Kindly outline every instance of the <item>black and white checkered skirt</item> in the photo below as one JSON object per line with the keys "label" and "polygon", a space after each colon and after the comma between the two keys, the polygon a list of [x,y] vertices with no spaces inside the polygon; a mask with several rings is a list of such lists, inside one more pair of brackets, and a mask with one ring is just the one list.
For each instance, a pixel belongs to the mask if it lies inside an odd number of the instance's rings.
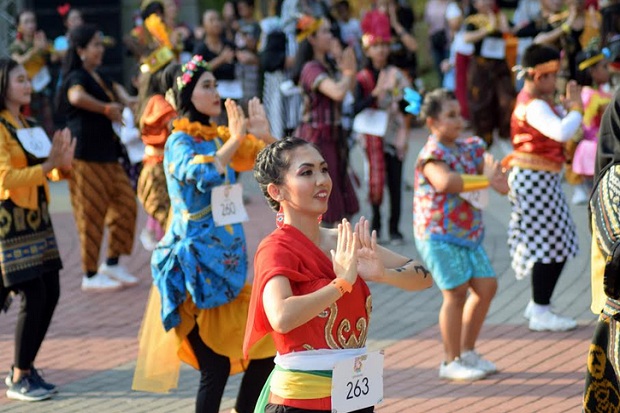
{"label": "black and white checkered skirt", "polygon": [[561,174],[513,167],[509,173],[508,180],[510,188],[509,199],[512,205],[512,210],[508,232],[508,243],[512,260],[512,265],[518,280],[530,275],[535,262],[546,263],[562,262],[574,257],[578,251],[578,243],[575,225],[571,217],[568,205],[561,186]]}

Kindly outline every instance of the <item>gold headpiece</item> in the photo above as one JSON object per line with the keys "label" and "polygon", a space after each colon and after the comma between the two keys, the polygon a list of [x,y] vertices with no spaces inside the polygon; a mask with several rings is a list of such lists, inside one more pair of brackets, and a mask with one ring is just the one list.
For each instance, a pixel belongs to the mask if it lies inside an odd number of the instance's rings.
{"label": "gold headpiece", "polygon": [[582,71],[596,64],[604,59],[605,59],[605,55],[602,53],[600,53],[587,59],[580,63],[578,67],[579,71]]}
{"label": "gold headpiece", "polygon": [[296,37],[297,42],[300,43],[308,37],[316,32],[323,22],[323,18],[316,19],[313,17],[308,15],[304,15],[299,18],[297,24],[297,28],[299,32]]}
{"label": "gold headpiece", "polygon": [[517,79],[520,79],[527,74],[533,78],[541,76],[548,73],[553,73],[557,72],[560,68],[560,64],[559,60],[553,60],[533,66],[535,67],[530,67],[516,66],[512,68],[512,72],[516,72]]}
{"label": "gold headpiece", "polygon": [[140,70],[143,74],[148,72],[152,74],[155,73],[162,68],[172,61],[173,61],[175,57],[173,52],[169,48],[165,47],[160,47],[154,51],[149,55],[145,58],[143,63],[140,67]]}
{"label": "gold headpiece", "polygon": [[528,68],[527,70],[530,75],[534,77],[537,76],[541,76],[548,73],[554,73],[560,70],[560,60],[552,60],[547,62],[543,63],[537,65],[532,68]]}

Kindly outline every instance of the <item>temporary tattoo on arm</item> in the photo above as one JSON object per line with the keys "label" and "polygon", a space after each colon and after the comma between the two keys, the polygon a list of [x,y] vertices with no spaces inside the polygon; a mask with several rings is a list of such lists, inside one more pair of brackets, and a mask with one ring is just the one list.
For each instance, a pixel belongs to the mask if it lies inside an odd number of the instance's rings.
{"label": "temporary tattoo on arm", "polygon": [[423,274],[423,278],[427,278],[431,273],[423,266],[421,265],[418,265],[414,266],[414,268],[419,274],[420,272]]}
{"label": "temporary tattoo on arm", "polygon": [[403,272],[407,270],[406,266],[407,267],[412,261],[413,263],[413,259],[411,259],[408,261],[400,267],[394,269],[394,271],[399,272]]}
{"label": "temporary tattoo on arm", "polygon": [[[423,278],[427,278],[427,276],[431,275],[430,271],[427,270],[423,265],[419,264],[414,266],[413,269],[415,272],[423,274]],[[403,272],[409,270],[408,266],[415,261],[412,259],[408,260],[406,263],[399,267],[394,269],[395,272]]]}

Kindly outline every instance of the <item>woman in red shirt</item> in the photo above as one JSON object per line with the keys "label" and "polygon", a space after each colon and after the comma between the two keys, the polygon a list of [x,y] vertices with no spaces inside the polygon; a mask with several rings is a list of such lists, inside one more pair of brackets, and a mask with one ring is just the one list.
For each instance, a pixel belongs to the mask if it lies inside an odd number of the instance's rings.
{"label": "woman in red shirt", "polygon": [[[345,219],[336,229],[321,228],[319,224],[322,214],[326,211],[332,183],[325,160],[314,145],[300,139],[284,139],[268,146],[259,153],[255,166],[255,176],[272,209],[279,210],[276,220],[277,229],[261,242],[255,257],[255,276],[244,345],[244,352],[266,334],[271,333],[278,352],[275,371],[263,390],[265,407],[258,411],[283,413],[305,409],[311,412],[327,412],[332,410],[331,377],[335,364],[339,361],[364,355],[372,300],[366,281],[384,282],[407,290],[422,290],[432,285],[430,273],[419,263],[376,245],[376,231],[370,234],[368,221],[363,218],[354,226]],[[369,406],[359,412],[372,412],[374,408]]]}

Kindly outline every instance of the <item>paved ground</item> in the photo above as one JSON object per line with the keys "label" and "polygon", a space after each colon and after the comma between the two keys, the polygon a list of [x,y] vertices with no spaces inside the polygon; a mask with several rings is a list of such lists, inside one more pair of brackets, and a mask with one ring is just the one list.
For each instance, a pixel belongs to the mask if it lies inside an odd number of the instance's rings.
{"label": "paved ground", "polygon": [[[491,206],[485,213],[487,232],[485,247],[498,274],[499,289],[479,341],[478,350],[497,363],[501,372],[485,380],[470,384],[455,384],[438,380],[437,374],[442,355],[442,346],[436,320],[442,297],[436,287],[420,293],[408,293],[386,286],[372,285],[374,309],[368,343],[371,349],[385,348],[385,400],[376,410],[380,413],[405,412],[491,412],[495,413],[570,412],[580,411],[585,361],[595,318],[588,310],[590,304],[587,215],[585,207],[574,207],[573,211],[580,235],[581,254],[567,266],[554,295],[554,307],[560,312],[576,317],[579,321],[579,329],[565,333],[533,333],[528,330],[521,314],[529,298],[529,281],[517,282],[510,267],[506,241],[506,231],[510,207],[505,197],[493,196]],[[85,294],[80,291],[79,245],[68,202],[66,185],[54,184],[53,219],[65,266],[61,276],[62,290],[60,302],[47,338],[36,361],[48,380],[60,385],[60,394],[50,401],[32,404],[9,401],[0,393],[0,412],[92,412],[129,413],[192,412],[198,376],[192,369],[183,367],[178,390],[164,395],[131,392],[130,388],[137,348],[137,336],[149,288],[149,255],[136,240],[134,254],[123,262],[143,280],[138,286],[115,293],[101,294]],[[246,227],[250,251],[254,250],[259,240],[274,228],[274,215],[266,206],[250,176],[243,176],[251,201],[248,207],[252,220]],[[14,305],[7,314],[0,315],[0,374],[4,374],[12,362],[12,337],[18,305]],[[417,256],[411,237],[411,189],[404,189],[402,229],[408,242],[397,250],[409,256]],[[419,129],[412,132],[412,143],[405,174],[408,182],[412,181],[412,163],[425,138],[425,132]],[[226,413],[232,407],[239,381],[239,376],[230,379],[222,408]],[[353,154],[354,168],[362,175],[361,153],[357,149]],[[144,224],[144,215],[140,215],[139,228]],[[361,212],[370,215],[366,204]]]}

